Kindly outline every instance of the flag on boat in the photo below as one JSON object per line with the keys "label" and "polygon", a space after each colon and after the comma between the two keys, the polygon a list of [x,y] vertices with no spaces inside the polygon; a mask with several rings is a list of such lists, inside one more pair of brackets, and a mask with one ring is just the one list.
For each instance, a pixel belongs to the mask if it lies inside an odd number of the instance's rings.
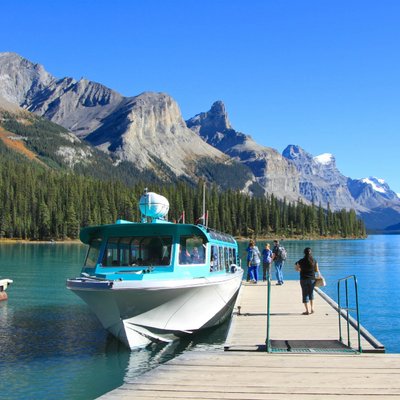
{"label": "flag on boat", "polygon": [[177,223],[180,223],[182,220],[182,223],[185,223],[185,211],[182,211],[182,213],[178,219]]}
{"label": "flag on boat", "polygon": [[206,225],[206,221],[208,216],[208,212],[205,213],[195,221],[195,224],[198,224],[201,220],[205,226]]}

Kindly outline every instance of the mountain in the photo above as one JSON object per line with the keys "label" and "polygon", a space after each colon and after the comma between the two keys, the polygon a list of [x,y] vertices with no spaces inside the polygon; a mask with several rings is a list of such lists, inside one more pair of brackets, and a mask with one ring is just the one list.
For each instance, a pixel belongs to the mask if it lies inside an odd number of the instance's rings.
{"label": "mountain", "polygon": [[354,180],[343,175],[337,168],[334,156],[326,153],[315,157],[308,153],[299,146],[290,145],[283,151],[282,155],[295,165],[300,175],[300,191],[302,196],[315,204],[320,204],[325,208],[329,206],[332,210],[349,209],[354,209],[363,220],[369,230],[389,231],[393,229],[390,226],[400,222],[400,199],[383,180],[376,178],[366,178],[358,180]]}
{"label": "mountain", "polygon": [[231,188],[255,195],[273,194],[277,197],[329,207],[333,210],[353,209],[365,220],[368,229],[391,231],[400,223],[400,200],[385,183],[373,178],[356,180],[346,177],[337,169],[334,156],[327,154],[314,157],[298,146],[289,145],[282,155],[274,149],[256,143],[251,136],[236,130],[231,126],[224,104],[220,101],[215,102],[209,111],[199,113],[185,122],[175,100],[166,93],[147,92],[131,97],[125,97],[104,85],[85,79],[76,80],[70,77],[56,78],[46,71],[43,66],[30,62],[16,53],[0,53],[0,140],[6,147],[37,162],[44,167],[71,170],[85,175],[106,179],[118,179],[128,184],[141,180],[155,182],[175,182],[182,180],[196,185],[201,177],[225,189]]}
{"label": "mountain", "polygon": [[349,209],[354,209],[357,211],[366,211],[366,209],[359,205],[354,199],[348,188],[348,178],[341,174],[337,168],[335,159],[332,154],[325,154],[315,157],[301,148],[300,146],[290,145],[285,148],[282,155],[295,166],[300,175],[300,183],[299,181],[300,192],[303,197],[317,205],[321,204],[325,208],[329,206],[332,210]]}
{"label": "mountain", "polygon": [[243,189],[255,180],[250,171],[244,166],[232,160],[223,153],[208,144],[187,128],[177,104],[169,95],[162,93],[143,93],[134,97],[123,97],[118,93],[100,84],[83,79],[77,81],[71,78],[57,79],[48,73],[41,65],[33,63],[14,53],[0,53],[0,96],[10,102],[18,105],[61,126],[105,153],[114,160],[115,165],[124,162],[132,163],[135,169],[142,171],[151,171],[161,179],[171,181],[180,178],[195,182],[201,177],[226,185],[220,171],[239,177],[235,183],[237,188]]}
{"label": "mountain", "polygon": [[43,118],[27,111],[16,105],[0,97],[0,144],[10,151],[9,155],[14,154],[34,162],[43,167],[59,170],[73,171],[79,174],[104,180],[119,180],[127,184],[134,184],[141,180],[157,183],[162,183],[161,179],[150,170],[140,171],[132,163],[124,162],[115,165],[114,160],[108,155],[100,151],[62,127]]}
{"label": "mountain", "polygon": [[399,230],[400,220],[400,200],[397,194],[391,190],[387,183],[382,179],[374,177],[370,177],[357,180],[349,180],[349,189],[357,203],[367,208],[367,211],[361,212],[360,215],[370,230],[391,232]]}
{"label": "mountain", "polygon": [[31,62],[14,53],[4,52],[6,53],[0,53],[0,97],[11,103],[20,105],[25,108],[26,104],[30,103],[31,99],[50,85],[54,79],[42,66]]}
{"label": "mountain", "polygon": [[349,180],[349,189],[353,197],[361,204],[368,208],[373,208],[381,206],[383,201],[388,203],[393,202],[397,203],[399,199],[398,195],[390,189],[389,185],[382,179],[374,177],[370,177],[357,180]]}
{"label": "mountain", "polygon": [[300,198],[299,185],[299,175],[295,167],[292,165],[274,149],[257,144],[250,136],[232,129],[224,104],[220,100],[214,103],[209,111],[201,113],[186,121],[187,126],[209,144],[250,168],[255,177],[256,181],[265,193],[271,193],[280,198],[285,198],[291,201],[296,201]]}

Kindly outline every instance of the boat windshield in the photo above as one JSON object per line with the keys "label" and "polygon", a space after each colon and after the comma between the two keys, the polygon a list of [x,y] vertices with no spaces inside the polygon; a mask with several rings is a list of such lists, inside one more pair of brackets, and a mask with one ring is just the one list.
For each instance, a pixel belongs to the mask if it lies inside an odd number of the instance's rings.
{"label": "boat windshield", "polygon": [[103,267],[126,266],[135,266],[170,265],[171,259],[172,236],[137,236],[133,237],[112,237],[108,239],[107,245],[103,256],[102,263]]}
{"label": "boat windshield", "polygon": [[101,243],[101,239],[99,238],[95,238],[97,239],[93,239],[90,243],[90,246],[88,250],[84,266],[88,268],[94,268],[96,265],[98,261]]}

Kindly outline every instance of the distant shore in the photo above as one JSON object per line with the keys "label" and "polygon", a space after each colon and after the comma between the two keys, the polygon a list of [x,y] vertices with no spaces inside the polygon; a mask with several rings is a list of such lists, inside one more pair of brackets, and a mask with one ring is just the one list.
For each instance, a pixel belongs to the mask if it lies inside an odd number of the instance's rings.
{"label": "distant shore", "polygon": [[276,236],[272,237],[235,237],[235,240],[240,241],[248,241],[251,239],[261,242],[270,242],[272,243],[275,239],[281,242],[286,241],[302,241],[307,240],[311,241],[318,240],[345,240],[366,239],[368,236],[362,237],[353,237],[331,236],[301,236],[287,237]]}
{"label": "distant shore", "polygon": [[[274,240],[278,240],[281,242],[289,240],[296,240],[300,241],[307,240],[313,241],[314,240],[344,240],[365,239],[367,237],[352,237],[330,236],[320,236],[322,237],[314,236],[305,236],[283,237],[279,236],[269,237],[244,237],[235,237],[235,240],[242,242],[248,241],[251,239],[261,242],[271,242],[271,244]],[[21,239],[0,238],[0,244],[15,244],[19,243],[24,244],[81,244],[82,242],[78,239],[72,239],[56,240],[52,239],[46,240],[39,240]]]}
{"label": "distant shore", "polygon": [[16,243],[25,244],[61,244],[79,244],[82,242],[78,239],[74,239],[56,240],[39,240],[21,239],[17,239],[1,238],[0,240],[0,244],[18,244]]}

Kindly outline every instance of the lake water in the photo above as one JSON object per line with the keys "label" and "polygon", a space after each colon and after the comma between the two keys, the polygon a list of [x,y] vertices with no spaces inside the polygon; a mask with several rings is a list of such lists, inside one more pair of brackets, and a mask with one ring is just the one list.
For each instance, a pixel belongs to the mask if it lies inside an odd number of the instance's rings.
{"label": "lake water", "polygon": [[[8,290],[9,301],[0,302],[0,387],[1,399],[93,399],[142,373],[183,352],[222,348],[229,324],[202,333],[169,345],[153,345],[140,351],[130,352],[103,329],[87,307],[79,298],[65,288],[65,279],[79,275],[86,248],[76,244],[0,244],[0,277],[12,278],[15,282]],[[361,323],[386,346],[387,352],[400,353],[400,345],[397,338],[400,334],[400,236],[371,236],[364,240],[291,241],[282,242],[288,251],[288,259],[284,268],[284,279],[299,279],[293,268],[294,262],[302,257],[304,247],[311,246],[328,284],[323,290],[337,301],[337,279],[354,274],[358,279]],[[242,242],[240,251],[244,256],[246,244]],[[298,310],[302,310],[300,298]],[[257,244],[262,249],[263,241]]]}

